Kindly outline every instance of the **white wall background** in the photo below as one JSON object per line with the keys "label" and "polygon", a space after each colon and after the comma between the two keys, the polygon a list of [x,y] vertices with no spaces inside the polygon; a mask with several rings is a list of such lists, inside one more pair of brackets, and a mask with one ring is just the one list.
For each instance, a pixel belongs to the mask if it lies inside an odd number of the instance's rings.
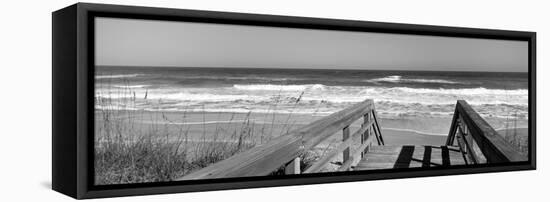
{"label": "white wall background", "polygon": [[[246,0],[197,0],[175,1],[160,0],[152,1],[93,1],[89,2],[238,12],[361,20],[468,27],[536,31],[538,35],[537,101],[538,105],[538,171],[468,175],[345,183],[254,189],[116,198],[108,201],[273,201],[390,201],[400,200],[421,201],[530,201],[528,199],[549,199],[550,175],[548,158],[550,146],[543,144],[548,142],[549,128],[544,127],[550,120],[544,113],[550,113],[549,106],[545,104],[550,96],[546,88],[550,87],[548,61],[550,43],[549,6],[543,1],[484,1],[466,0],[450,2],[417,0],[413,1],[354,1],[336,0],[328,2],[321,1],[275,0],[262,1]],[[51,12],[74,3],[68,0],[44,1],[2,1],[0,15],[0,143],[0,201],[66,201],[71,199],[50,190],[51,182]]]}

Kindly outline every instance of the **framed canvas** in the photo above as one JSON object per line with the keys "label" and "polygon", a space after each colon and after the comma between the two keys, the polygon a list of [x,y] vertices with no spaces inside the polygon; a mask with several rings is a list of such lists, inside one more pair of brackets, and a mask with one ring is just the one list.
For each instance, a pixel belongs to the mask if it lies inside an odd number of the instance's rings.
{"label": "framed canvas", "polygon": [[54,190],[75,198],[90,198],[323,183],[525,170],[536,169],[535,100],[536,36],[535,32],[495,30],[313,18],[79,3],[53,12],[53,161],[52,186]]}

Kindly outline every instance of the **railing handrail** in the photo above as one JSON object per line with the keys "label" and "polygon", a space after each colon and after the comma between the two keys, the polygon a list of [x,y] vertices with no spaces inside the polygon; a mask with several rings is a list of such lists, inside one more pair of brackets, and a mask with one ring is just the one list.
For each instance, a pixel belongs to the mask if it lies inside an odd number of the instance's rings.
{"label": "railing handrail", "polygon": [[[517,161],[524,161],[525,157],[523,156],[492,127],[464,100],[458,100],[456,106],[449,134],[446,145],[452,145],[454,141],[456,132],[460,127],[461,131],[465,128],[477,145],[479,149],[488,163],[499,163]],[[465,126],[461,126],[459,122],[464,122]],[[468,151],[470,156],[472,151]],[[469,144],[465,146],[471,147]]]}
{"label": "railing handrail", "polygon": [[262,145],[257,146],[238,154],[194,172],[183,177],[177,180],[188,180],[208,178],[221,178],[251,176],[262,176],[267,175],[284,165],[292,161],[301,155],[305,151],[307,151],[344,128],[348,126],[358,119],[369,113],[374,112],[374,103],[371,98],[350,107],[322,118],[287,134],[278,137]]}

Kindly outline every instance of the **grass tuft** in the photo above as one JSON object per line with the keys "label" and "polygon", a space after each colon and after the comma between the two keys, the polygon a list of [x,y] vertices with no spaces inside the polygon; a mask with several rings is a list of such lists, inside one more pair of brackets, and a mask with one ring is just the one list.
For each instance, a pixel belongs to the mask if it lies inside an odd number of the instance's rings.
{"label": "grass tuft", "polygon": [[[160,117],[155,117],[141,110],[134,110],[139,103],[148,101],[147,94],[142,98],[137,98],[136,93],[129,88],[110,90],[107,94],[96,93],[95,145],[95,184],[98,185],[172,181],[196,170],[203,168],[260,144],[268,141],[271,137],[274,123],[270,124],[263,124],[260,129],[255,129],[256,125],[251,120],[251,113],[247,114],[244,120],[236,128],[226,128],[217,125],[214,134],[207,134],[204,125],[202,136],[197,139],[190,140],[190,129],[183,124],[169,125],[172,121],[164,113],[160,113]],[[140,121],[148,119],[152,121],[149,127],[144,127]],[[288,122],[290,114],[284,127],[292,128]],[[184,121],[185,112],[181,113]],[[234,121],[232,116],[230,121]]]}

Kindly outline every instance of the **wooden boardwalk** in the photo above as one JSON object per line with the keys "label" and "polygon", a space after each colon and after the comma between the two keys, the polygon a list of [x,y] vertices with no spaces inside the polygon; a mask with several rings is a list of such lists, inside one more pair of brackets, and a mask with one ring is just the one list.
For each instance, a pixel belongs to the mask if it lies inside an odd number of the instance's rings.
{"label": "wooden boardwalk", "polygon": [[[525,161],[526,157],[522,155],[499,134],[465,101],[461,100],[457,101],[456,107],[447,140],[439,145],[409,145],[389,146],[385,144],[377,116],[373,100],[367,100],[330,115],[289,133],[273,139],[269,142],[233,156],[187,175],[177,180],[204,179],[269,175],[282,168],[287,175],[294,174],[325,172],[328,165],[334,165],[334,161],[339,161],[337,171],[371,170],[380,169],[402,169],[420,167],[451,167],[457,165],[512,162],[519,161]],[[334,136],[340,137],[341,141],[331,150],[305,167],[301,159],[307,152],[312,150],[322,142]],[[351,131],[350,126],[357,121],[361,121],[361,128]]]}
{"label": "wooden boardwalk", "polygon": [[402,168],[425,167],[436,167],[458,165],[463,165],[467,163],[462,153],[458,147],[446,146],[425,146],[406,145],[402,146],[373,146],[364,157],[352,170],[364,170],[387,169]]}

